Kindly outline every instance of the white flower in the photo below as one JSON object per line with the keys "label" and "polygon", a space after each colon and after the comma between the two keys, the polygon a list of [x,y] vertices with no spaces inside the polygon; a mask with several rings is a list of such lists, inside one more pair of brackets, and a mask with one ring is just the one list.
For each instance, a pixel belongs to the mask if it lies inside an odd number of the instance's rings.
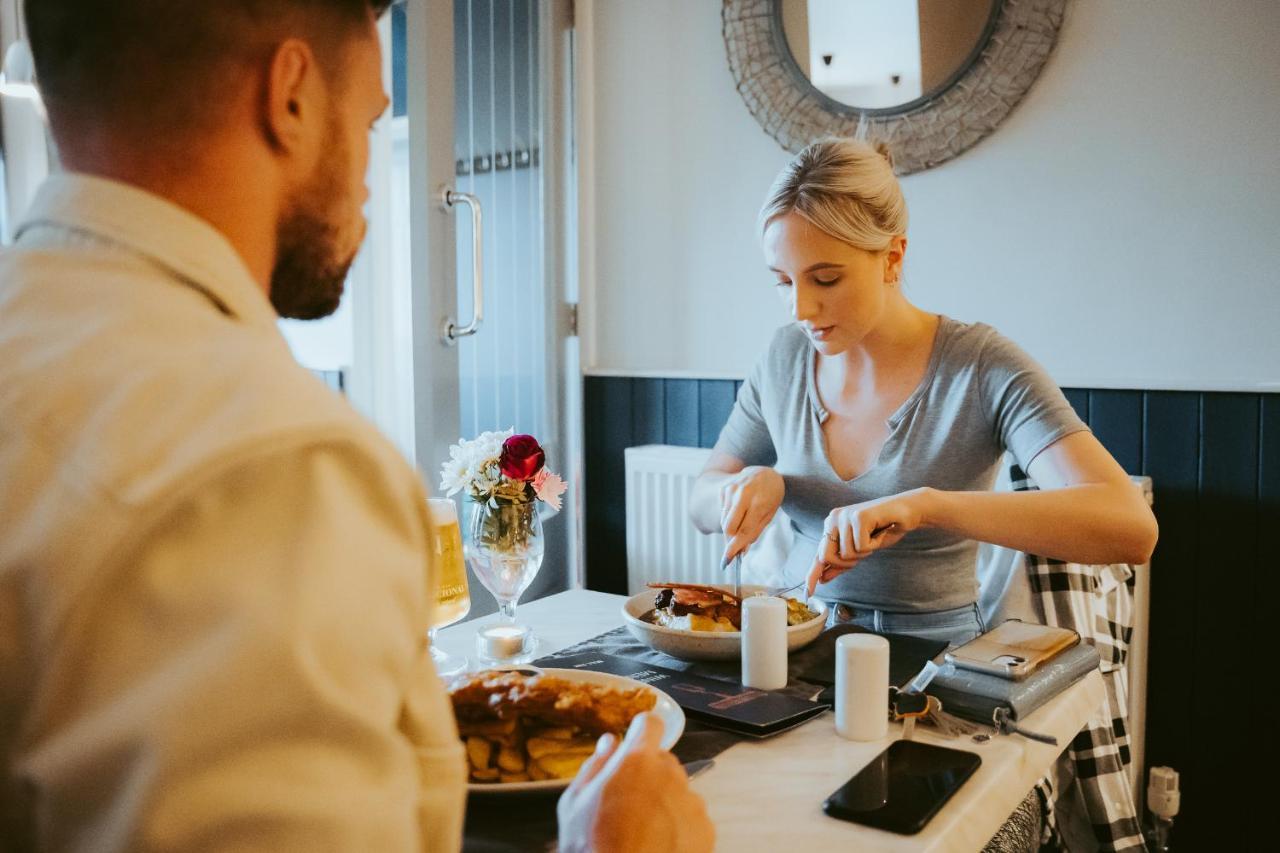
{"label": "white flower", "polygon": [[440,488],[444,490],[447,496],[451,496],[466,488],[471,475],[468,463],[457,456],[452,456],[450,460],[446,461],[442,468]]}
{"label": "white flower", "polygon": [[471,440],[463,439],[450,447],[450,459],[443,464],[441,474],[441,487],[449,497],[464,489],[475,499],[488,499],[498,485],[500,476],[497,467],[503,444],[514,432],[514,428],[501,432],[485,432]]}

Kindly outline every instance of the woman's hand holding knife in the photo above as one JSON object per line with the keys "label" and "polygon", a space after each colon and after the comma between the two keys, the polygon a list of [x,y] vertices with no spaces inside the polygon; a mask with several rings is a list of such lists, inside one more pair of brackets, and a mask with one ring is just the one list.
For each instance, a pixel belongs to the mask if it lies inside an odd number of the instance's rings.
{"label": "woman's hand holding knife", "polygon": [[823,538],[808,576],[807,593],[812,596],[818,583],[826,583],[857,565],[859,561],[878,550],[894,545],[908,533],[924,525],[924,514],[922,504],[930,490],[922,488],[879,499],[834,509],[828,515],[824,523]]}
{"label": "woman's hand holding knife", "polygon": [[756,541],[772,519],[781,505],[785,490],[782,476],[770,466],[750,466],[730,477],[722,484],[720,493],[721,527],[728,541],[722,562],[724,567],[745,552],[750,545]]}

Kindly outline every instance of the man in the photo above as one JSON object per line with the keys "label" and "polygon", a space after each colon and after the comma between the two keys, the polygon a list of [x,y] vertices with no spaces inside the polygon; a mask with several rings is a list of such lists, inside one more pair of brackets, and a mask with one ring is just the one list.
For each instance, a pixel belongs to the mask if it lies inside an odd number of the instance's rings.
{"label": "man", "polygon": [[[276,326],[277,315],[311,319],[333,311],[361,237],[368,129],[386,107],[375,21],[388,0],[26,0],[26,18],[40,82],[65,173],[49,179],[0,264],[0,669],[0,848],[64,850],[222,849],[391,851],[459,847],[465,766],[447,699],[424,653],[428,526],[419,478],[376,431],[293,362]],[[673,758],[657,749],[661,725],[646,717],[619,746],[608,738],[559,806],[565,849],[706,849],[712,841],[705,811]]]}

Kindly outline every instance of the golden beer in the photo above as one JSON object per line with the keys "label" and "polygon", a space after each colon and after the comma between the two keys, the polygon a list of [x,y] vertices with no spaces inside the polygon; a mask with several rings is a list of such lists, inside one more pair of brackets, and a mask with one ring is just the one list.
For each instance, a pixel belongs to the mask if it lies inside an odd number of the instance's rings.
{"label": "golden beer", "polygon": [[454,502],[446,498],[428,499],[430,517],[434,530],[433,541],[434,545],[433,566],[437,581],[434,591],[435,601],[432,628],[437,629],[450,625],[462,619],[469,613],[470,605],[469,591],[459,522]]}

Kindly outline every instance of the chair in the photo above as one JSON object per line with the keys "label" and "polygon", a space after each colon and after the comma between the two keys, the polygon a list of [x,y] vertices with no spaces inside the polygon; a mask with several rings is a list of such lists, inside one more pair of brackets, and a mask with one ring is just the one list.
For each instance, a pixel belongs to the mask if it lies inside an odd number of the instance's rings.
{"label": "chair", "polygon": [[[1018,555],[1004,549],[986,548],[980,561],[980,601],[990,621],[1021,617],[1074,630],[1099,650],[1106,693],[1104,706],[1072,740],[1052,774],[1038,785],[1045,821],[1042,844],[1073,849],[1090,842],[1106,850],[1145,850],[1129,769],[1131,758],[1128,731],[1128,655],[1133,626],[1132,567],[1125,565],[1079,565],[1031,555]],[[1037,488],[1017,464],[1011,464],[1007,473],[1010,487],[1016,491],[1029,491]]]}

